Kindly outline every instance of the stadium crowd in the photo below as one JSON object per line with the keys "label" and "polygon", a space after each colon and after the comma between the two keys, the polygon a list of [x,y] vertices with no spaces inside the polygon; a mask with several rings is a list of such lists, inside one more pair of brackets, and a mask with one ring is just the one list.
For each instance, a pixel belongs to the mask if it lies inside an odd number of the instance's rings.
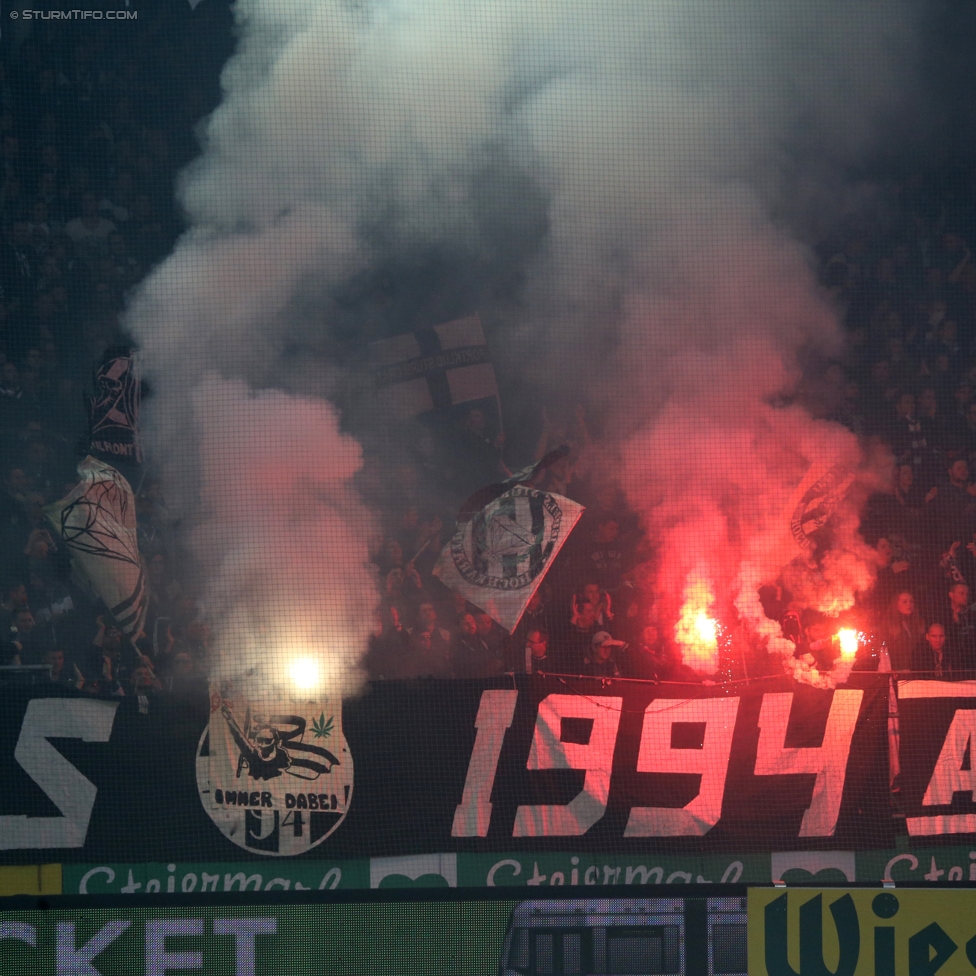
{"label": "stadium crowd", "polygon": [[[885,446],[893,459],[889,486],[867,500],[860,529],[877,562],[877,580],[843,619],[831,619],[794,601],[781,581],[760,590],[764,610],[796,644],[796,655],[827,671],[838,653],[831,639],[840,626],[852,626],[863,636],[855,668],[927,672],[944,678],[976,670],[976,268],[969,242],[976,239],[976,182],[970,170],[932,170],[886,183],[889,207],[884,223],[823,245],[819,256],[821,283],[839,308],[847,335],[846,351],[834,361],[812,364],[794,398],[816,416],[842,424],[866,441]],[[563,441],[573,445],[572,453],[548,470],[539,485],[587,505],[587,510],[516,631],[509,636],[485,614],[448,594],[429,571],[449,532],[446,514],[426,508],[411,490],[432,467],[427,457],[416,471],[400,471],[405,490],[398,518],[375,559],[384,578],[383,629],[374,649],[374,665],[381,674],[395,674],[421,660],[432,673],[464,675],[540,670],[607,677],[702,680],[682,663],[651,591],[654,550],[617,487],[596,477],[587,460],[590,437],[582,407],[560,427],[544,414],[537,457]],[[479,475],[464,488],[498,479],[505,470],[504,446],[476,408],[461,421],[449,457],[442,460],[443,479],[449,481],[461,457]],[[720,676],[738,677],[777,673],[781,666],[754,646],[725,654]]]}
{"label": "stadium crowd", "polygon": [[[217,72],[232,43],[224,6],[207,1],[160,4],[173,15],[139,24],[120,53],[96,33],[36,34],[4,48],[0,69],[0,547],[0,664],[45,665],[46,680],[100,694],[135,696],[145,708],[158,694],[205,693],[209,633],[193,593],[179,574],[178,534],[153,476],[129,467],[136,493],[139,540],[151,596],[144,632],[129,642],[101,607],[72,585],[68,556],[42,512],[76,483],[75,467],[91,443],[86,404],[96,364],[129,341],[119,322],[128,293],[169,252],[182,226],[174,201],[175,175],[197,153],[193,127],[218,97]],[[976,261],[976,182],[971,171],[941,166],[881,181],[888,200],[885,220],[822,246],[821,281],[842,312],[849,343],[837,361],[812,364],[797,398],[816,414],[888,446],[894,459],[890,489],[869,499],[861,531],[877,554],[878,582],[859,604],[860,628],[875,635],[858,665],[948,675],[976,668]],[[654,550],[617,486],[600,478],[586,463],[590,434],[582,407],[564,421],[542,415],[536,457],[565,441],[573,450],[545,471],[540,486],[582,502],[588,509],[513,634],[441,584],[431,571],[452,530],[458,498],[503,476],[507,444],[485,411],[474,407],[459,418],[449,439],[397,469],[399,499],[374,559],[383,599],[368,662],[373,677],[424,675],[467,677],[535,671],[668,680],[703,680],[682,662],[650,593]],[[763,603],[803,653],[817,656],[835,625],[774,586]],[[748,673],[763,673],[757,657]]]}
{"label": "stadium crowd", "polygon": [[134,643],[124,637],[105,609],[72,583],[67,552],[43,514],[44,506],[64,496],[77,481],[76,465],[90,449],[89,408],[96,365],[129,346],[119,318],[132,288],[170,251],[183,225],[173,197],[177,173],[198,151],[193,127],[219,100],[219,71],[233,44],[228,3],[208,0],[193,8],[183,0],[161,0],[152,10],[106,31],[90,24],[14,24],[0,42],[0,567],[0,665],[45,665],[47,680],[98,694],[135,696],[144,710],[158,694],[206,691],[207,630],[192,596],[184,592],[170,569],[176,558],[172,529],[153,479],[131,466],[123,470],[137,492],[138,537],[150,592],[146,630]]}

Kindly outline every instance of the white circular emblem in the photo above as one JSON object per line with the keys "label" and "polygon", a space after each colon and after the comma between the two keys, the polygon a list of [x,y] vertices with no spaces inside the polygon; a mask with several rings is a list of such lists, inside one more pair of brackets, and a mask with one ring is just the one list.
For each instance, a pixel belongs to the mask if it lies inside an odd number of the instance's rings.
{"label": "white circular emblem", "polygon": [[301,855],[327,838],[343,821],[352,798],[353,760],[342,731],[341,706],[318,703],[313,706],[282,705],[276,708],[213,698],[210,720],[199,741],[196,757],[196,777],[201,800],[210,817],[226,837],[244,849],[271,857]]}
{"label": "white circular emblem", "polygon": [[476,586],[507,590],[517,590],[530,585],[546,567],[558,543],[563,512],[552,495],[522,486],[518,486],[505,493],[468,521],[461,524],[451,541],[451,555],[458,573],[468,582]]}

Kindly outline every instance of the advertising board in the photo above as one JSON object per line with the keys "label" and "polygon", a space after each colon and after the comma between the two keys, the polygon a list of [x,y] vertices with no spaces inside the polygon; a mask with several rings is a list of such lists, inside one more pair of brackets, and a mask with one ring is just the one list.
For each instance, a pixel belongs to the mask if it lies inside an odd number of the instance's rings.
{"label": "advertising board", "polygon": [[192,970],[215,976],[363,976],[423,974],[427,976],[551,976],[556,973],[745,975],[747,958],[745,897],[620,897],[589,898],[481,899],[408,898],[289,901],[285,905],[263,897],[246,903],[197,904],[174,910],[171,906],[0,912],[0,971],[35,976],[115,976]]}
{"label": "advertising board", "polygon": [[501,950],[515,902],[403,902],[272,906],[194,907],[178,910],[131,907],[123,910],[87,909],[83,911],[9,912],[0,914],[0,972],[29,976],[142,976],[158,976],[186,969],[210,976],[357,976],[364,974],[410,976],[497,975]]}
{"label": "advertising board", "polygon": [[976,890],[872,889],[802,889],[750,888],[748,898],[749,973],[758,976],[793,976],[831,973],[835,976],[894,976],[902,973],[919,976],[970,974],[976,966]]}

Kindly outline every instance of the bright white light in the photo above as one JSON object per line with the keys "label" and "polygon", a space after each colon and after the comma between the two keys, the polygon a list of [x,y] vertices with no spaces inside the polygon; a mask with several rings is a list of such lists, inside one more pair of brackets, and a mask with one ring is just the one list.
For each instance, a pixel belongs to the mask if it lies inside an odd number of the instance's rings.
{"label": "bright white light", "polygon": [[675,628],[675,638],[681,649],[683,663],[704,674],[714,674],[718,669],[718,647],[719,625],[709,614],[715,598],[712,586],[706,577],[695,572],[688,577],[684,592],[685,601]]}
{"label": "bright white light", "polygon": [[290,664],[290,676],[293,683],[299,690],[312,690],[318,687],[321,681],[321,675],[318,662],[312,658],[296,658]]}
{"label": "bright white light", "polygon": [[855,630],[847,628],[839,629],[837,636],[842,657],[849,658],[855,656],[858,649],[858,636]]}
{"label": "bright white light", "polygon": [[695,625],[698,635],[701,641],[709,645],[713,645],[717,644],[717,622],[703,613],[699,613],[696,618]]}

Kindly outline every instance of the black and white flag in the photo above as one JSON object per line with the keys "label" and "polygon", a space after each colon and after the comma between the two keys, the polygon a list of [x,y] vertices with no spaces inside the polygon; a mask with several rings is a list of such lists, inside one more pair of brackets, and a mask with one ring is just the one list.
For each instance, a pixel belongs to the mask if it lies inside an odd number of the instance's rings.
{"label": "black and white flag", "polygon": [[808,552],[816,550],[818,533],[825,527],[855,479],[855,473],[844,464],[838,463],[825,470],[814,466],[801,485],[791,506],[790,528],[794,539],[799,547]]}
{"label": "black and white flag", "polygon": [[491,501],[469,519],[461,521],[454,536],[441,554],[433,572],[443,583],[486,612],[507,630],[514,630],[528,603],[584,510],[581,505],[565,497],[517,484]]}
{"label": "black and white flag", "polygon": [[45,515],[69,550],[74,578],[83,589],[103,600],[120,629],[128,636],[136,635],[143,627],[147,606],[146,584],[138,547],[134,496],[128,481],[110,465],[88,456],[78,466],[80,481],[68,495],[45,508]]}
{"label": "black and white flag", "polygon": [[388,403],[395,414],[405,419],[431,412],[447,412],[457,405],[490,398],[497,400],[498,390],[495,375],[480,319],[475,315],[436,326],[407,333],[373,343],[369,347],[372,375],[380,398]]}
{"label": "black and white flag", "polygon": [[106,354],[94,377],[95,391],[89,402],[91,435],[89,454],[115,464],[121,459],[135,462],[142,461],[138,433],[138,423],[141,393],[141,386],[133,354],[123,347],[118,347]]}

